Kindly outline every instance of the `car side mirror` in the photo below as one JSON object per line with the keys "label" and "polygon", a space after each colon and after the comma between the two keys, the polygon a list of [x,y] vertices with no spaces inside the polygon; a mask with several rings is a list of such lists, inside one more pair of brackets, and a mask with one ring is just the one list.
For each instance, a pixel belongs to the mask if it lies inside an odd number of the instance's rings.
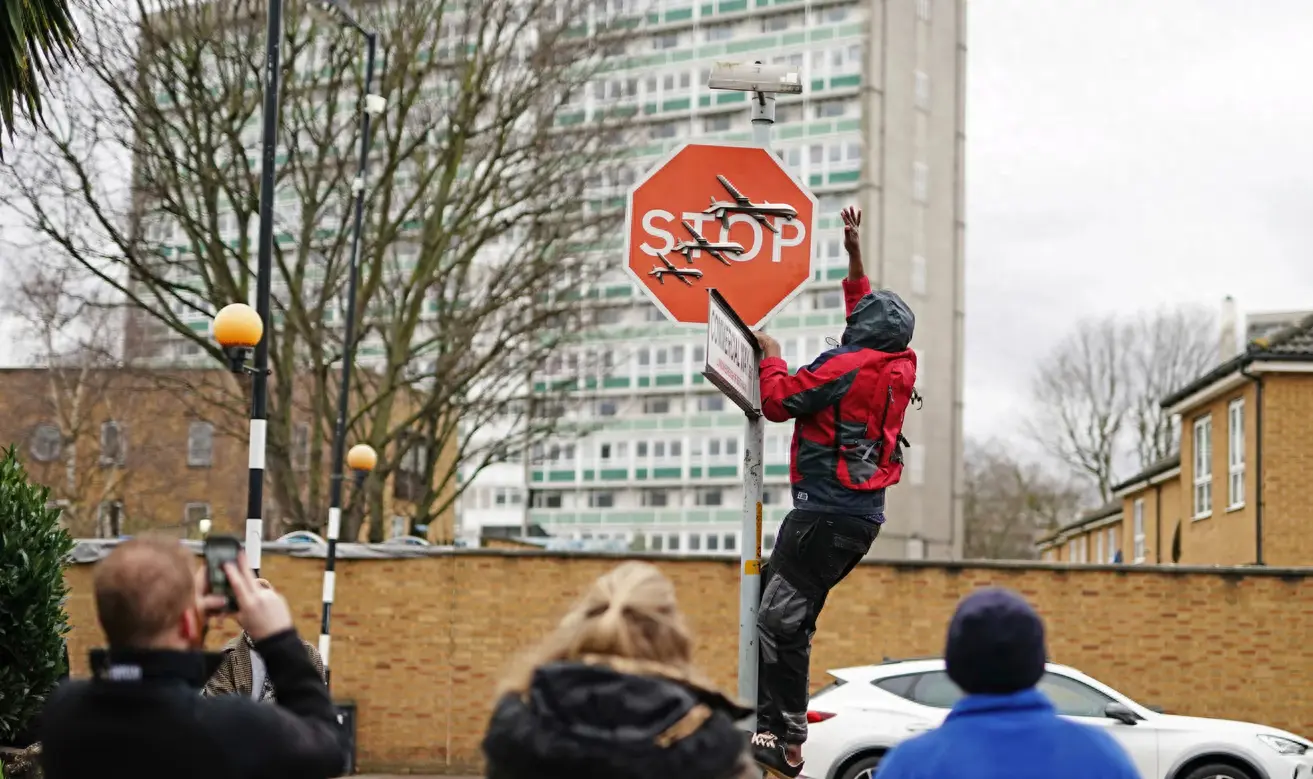
{"label": "car side mirror", "polygon": [[1104,710],[1104,715],[1109,718],[1114,719],[1126,725],[1136,725],[1140,718],[1133,711],[1123,704],[1118,702],[1109,702]]}

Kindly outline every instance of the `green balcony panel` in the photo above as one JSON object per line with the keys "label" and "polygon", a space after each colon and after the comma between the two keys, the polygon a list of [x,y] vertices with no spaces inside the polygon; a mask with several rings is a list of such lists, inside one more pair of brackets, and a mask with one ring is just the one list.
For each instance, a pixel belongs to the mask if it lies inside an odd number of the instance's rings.
{"label": "green balcony panel", "polygon": [[814,314],[806,316],[804,321],[805,321],[806,326],[821,326],[828,325],[830,320],[829,314]]}
{"label": "green balcony panel", "polygon": [[692,384],[697,385],[706,383],[706,379],[701,373],[695,374],[692,378]]}
{"label": "green balcony panel", "polygon": [[604,518],[599,514],[587,514],[580,517],[580,523],[585,524],[602,524]]}
{"label": "green balcony panel", "polygon": [[648,469],[644,468],[635,469],[634,476],[635,480],[646,480],[648,477]]}
{"label": "green balcony panel", "polygon": [[810,41],[817,41],[828,40],[834,37],[835,32],[834,28],[822,27],[810,31]]}
{"label": "green balcony panel", "polygon": [[713,478],[725,478],[737,476],[738,470],[737,466],[712,466],[708,468],[708,477]]}
{"label": "green balcony panel", "polygon": [[673,417],[662,420],[661,429],[669,430],[676,429],[684,429],[686,421],[683,417]]}
{"label": "green balcony panel", "polygon": [[608,299],[630,297],[632,294],[632,288],[627,286],[612,286],[605,289],[603,296]]}
{"label": "green balcony panel", "polygon": [[838,76],[831,78],[830,85],[832,89],[838,89],[858,87],[861,83],[861,78],[859,74],[850,74],[852,75]]}
{"label": "green balcony panel", "polygon": [[649,115],[654,114],[658,111],[658,107],[656,103],[647,103],[644,105],[643,112]]}
{"label": "green balcony panel", "polygon": [[847,269],[842,267],[835,267],[827,269],[825,276],[826,279],[831,281],[845,278],[847,274]]}
{"label": "green balcony panel", "polygon": [[664,18],[667,23],[689,20],[693,17],[693,7],[687,7],[670,10],[665,13]]}
{"label": "green balcony panel", "polygon": [[706,510],[690,510],[685,515],[685,520],[689,522],[709,522],[711,518],[711,513]]}
{"label": "green balcony panel", "polygon": [[835,125],[836,132],[842,132],[857,131],[861,129],[861,119],[844,119],[836,122]]}
{"label": "green balcony panel", "polygon": [[540,470],[535,470],[532,474],[532,481],[536,482],[540,482],[544,481],[544,472]]}
{"label": "green balcony panel", "polygon": [[765,466],[765,476],[789,476],[789,465],[772,464]]}
{"label": "green balcony panel", "polygon": [[850,171],[837,172],[829,174],[828,181],[831,184],[835,184],[854,183],[859,181],[861,173],[859,169]]}
{"label": "green balcony panel", "polygon": [[824,91],[825,89],[825,79],[813,79],[811,82],[811,91],[815,92]]}
{"label": "green balcony panel", "polygon": [[786,139],[797,138],[803,136],[805,132],[805,128],[798,125],[784,125],[780,130],[780,137]]}
{"label": "green balcony panel", "polygon": [[682,469],[679,467],[665,467],[653,469],[653,479],[680,479],[682,476]]}
{"label": "green balcony panel", "polygon": [[592,390],[597,388],[599,383],[596,377],[589,376],[585,378],[585,389]]}
{"label": "green balcony panel", "polygon": [[554,482],[573,481],[576,479],[576,471],[572,470],[551,470],[548,475],[548,481]]}
{"label": "green balcony panel", "polygon": [[631,381],[629,377],[622,377],[615,376],[611,377],[606,377],[603,382],[604,389],[616,389],[629,388]]}
{"label": "green balcony panel", "polygon": [[831,133],[833,130],[832,124],[827,121],[809,123],[807,127],[807,131],[809,135],[822,135]]}
{"label": "green balcony panel", "polygon": [[802,44],[806,42],[806,32],[790,32],[784,34],[782,37],[782,44],[786,46],[793,45]]}
{"label": "green balcony panel", "polygon": [[799,326],[800,319],[798,315],[779,316],[774,323],[775,327],[780,328],[790,328]]}
{"label": "green balcony panel", "polygon": [[626,480],[628,477],[628,468],[610,469],[602,469],[600,476],[601,480]]}
{"label": "green balcony panel", "polygon": [[705,18],[714,14],[714,5],[711,3],[704,3],[701,8],[701,16]]}
{"label": "green balcony panel", "polygon": [[824,176],[821,174],[811,174],[809,177],[809,186],[814,187],[821,186],[824,182]]}
{"label": "green balcony panel", "polygon": [[559,115],[556,120],[557,124],[561,126],[570,126],[579,124],[583,122],[585,118],[585,111],[578,111]]}
{"label": "green balcony panel", "polygon": [[681,374],[669,374],[656,376],[656,386],[682,386],[685,382],[685,377]]}
{"label": "green balcony panel", "polygon": [[[755,51],[771,50],[779,47],[777,36],[767,36],[765,37],[730,42],[726,46],[726,53],[731,54]],[[740,92],[728,94],[737,94],[741,97],[747,94]]]}
{"label": "green balcony panel", "polygon": [[703,468],[699,466],[692,466],[689,470],[689,474],[690,478],[701,478],[703,474]]}
{"label": "green balcony panel", "polygon": [[630,516],[630,521],[634,523],[647,524],[655,522],[656,520],[655,512],[633,512]]}
{"label": "green balcony panel", "polygon": [[595,471],[591,469],[583,470],[583,480],[587,481],[591,481],[595,479]]}
{"label": "green balcony panel", "polygon": [[711,105],[711,95],[700,95],[698,101],[699,107],[707,107]]}
{"label": "green balcony panel", "polygon": [[748,5],[747,0],[721,0],[718,6],[719,13],[731,13],[746,10]]}
{"label": "green balcony panel", "polygon": [[677,111],[688,110],[691,105],[691,98],[686,97],[678,99],[663,102],[662,107],[662,111]]}
{"label": "green balcony panel", "polygon": [[693,59],[694,55],[694,51],[690,49],[683,50],[677,50],[671,53],[670,58],[672,62],[679,62]]}
{"label": "green balcony panel", "polygon": [[638,377],[637,382],[639,387],[647,387],[651,386],[651,377]]}

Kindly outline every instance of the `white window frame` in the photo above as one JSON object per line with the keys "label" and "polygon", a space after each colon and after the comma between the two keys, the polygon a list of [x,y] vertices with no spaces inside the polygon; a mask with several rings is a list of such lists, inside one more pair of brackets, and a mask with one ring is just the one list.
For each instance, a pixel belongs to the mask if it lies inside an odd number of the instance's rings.
{"label": "white window frame", "polygon": [[187,450],[187,463],[188,467],[207,468],[212,467],[213,461],[214,429],[213,423],[199,420],[189,423]]}
{"label": "white window frame", "polygon": [[1107,543],[1107,555],[1106,562],[1112,564],[1116,562],[1117,555],[1120,550],[1120,535],[1121,525],[1119,524],[1108,528],[1107,533],[1108,538]]}
{"label": "white window frame", "polygon": [[1212,513],[1212,424],[1211,413],[1194,419],[1192,445],[1193,479],[1192,499],[1193,509],[1193,518],[1197,520],[1209,517]]}
{"label": "white window frame", "polygon": [[1237,510],[1245,506],[1245,409],[1244,398],[1235,398],[1228,405],[1228,510]]}
{"label": "white window frame", "polygon": [[1133,506],[1133,562],[1137,564],[1145,562],[1146,552],[1146,541],[1144,515],[1144,500],[1140,498],[1134,501]]}

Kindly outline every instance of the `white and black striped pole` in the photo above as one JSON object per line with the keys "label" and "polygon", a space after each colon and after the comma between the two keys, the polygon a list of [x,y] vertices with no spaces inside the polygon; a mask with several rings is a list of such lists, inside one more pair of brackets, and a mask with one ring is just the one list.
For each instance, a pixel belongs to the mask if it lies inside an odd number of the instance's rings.
{"label": "white and black striped pole", "polygon": [[[262,496],[266,440],[268,357],[267,343],[263,338],[263,317],[247,304],[235,303],[222,308],[213,319],[212,332],[215,339],[224,349],[233,373],[252,375],[252,401],[250,423],[248,462],[249,469],[247,522],[245,532],[245,549],[248,565],[259,575],[263,537]],[[246,363],[254,350],[256,366],[247,368]],[[267,295],[263,307],[267,307]]]}
{"label": "white and black striped pole", "polygon": [[[318,647],[323,665],[326,684],[331,684],[330,659],[331,643],[331,613],[335,595],[335,573],[336,551],[341,525],[341,474],[335,474],[335,498],[329,510],[326,559],[322,593],[321,628]],[[355,476],[357,488],[363,483],[365,477],[373,470],[377,463],[377,453],[371,446],[360,444],[353,447],[345,456],[346,465]]]}

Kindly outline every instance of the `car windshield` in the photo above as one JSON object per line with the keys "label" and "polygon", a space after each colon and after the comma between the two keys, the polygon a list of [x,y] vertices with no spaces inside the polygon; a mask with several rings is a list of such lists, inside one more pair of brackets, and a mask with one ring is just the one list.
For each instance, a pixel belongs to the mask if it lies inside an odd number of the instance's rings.
{"label": "car windshield", "polygon": [[[875,686],[897,696],[929,707],[947,709],[956,704],[965,695],[943,670],[898,676],[875,680]],[[1046,672],[1036,687],[1053,703],[1059,714],[1068,716],[1091,717],[1104,717],[1106,708],[1114,699],[1082,682],[1062,675]]]}

